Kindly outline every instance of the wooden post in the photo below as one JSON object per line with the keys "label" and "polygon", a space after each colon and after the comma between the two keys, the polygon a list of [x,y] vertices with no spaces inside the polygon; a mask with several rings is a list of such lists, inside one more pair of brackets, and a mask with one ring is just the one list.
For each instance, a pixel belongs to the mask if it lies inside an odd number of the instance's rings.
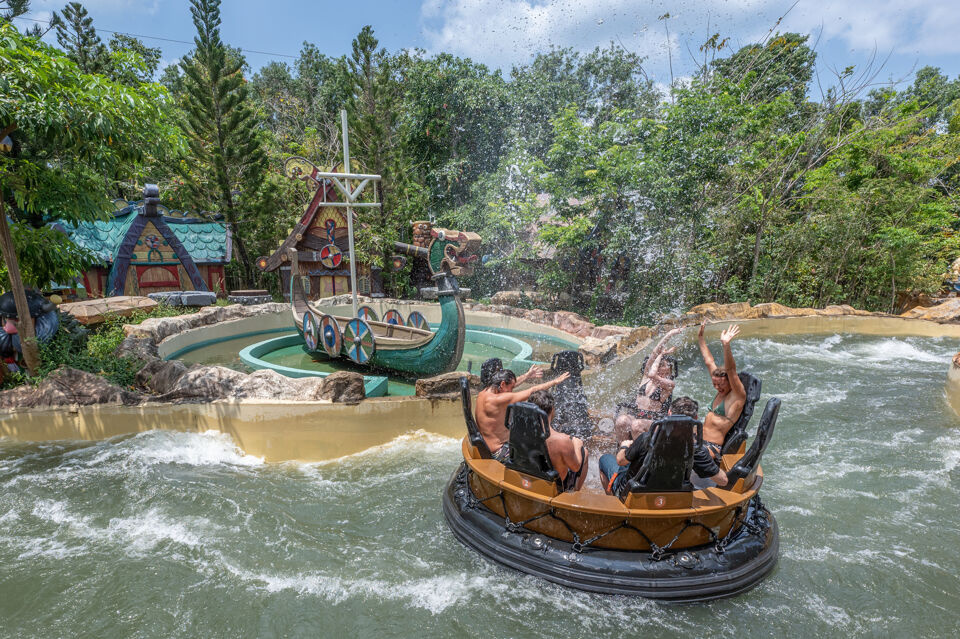
{"label": "wooden post", "polygon": [[35,328],[33,319],[30,314],[17,258],[12,238],[6,217],[5,205],[0,190],[0,248],[2,248],[4,260],[7,268],[18,316],[18,332],[20,339],[23,356],[29,373],[35,376],[41,363],[35,335]]}

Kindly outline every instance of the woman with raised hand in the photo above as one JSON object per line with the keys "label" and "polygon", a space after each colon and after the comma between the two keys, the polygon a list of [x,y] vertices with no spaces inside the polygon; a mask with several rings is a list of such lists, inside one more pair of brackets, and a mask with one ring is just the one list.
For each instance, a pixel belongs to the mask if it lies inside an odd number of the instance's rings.
{"label": "woman with raised hand", "polygon": [[657,344],[645,362],[641,381],[637,391],[635,406],[621,405],[615,424],[615,431],[620,439],[633,439],[648,430],[653,422],[665,416],[671,403],[677,373],[675,360],[672,356],[677,347],[666,348],[667,341],[682,332],[682,328],[676,328],[667,332]]}
{"label": "woman with raised hand", "polygon": [[706,343],[704,335],[706,321],[700,327],[698,338],[698,346],[717,393],[703,422],[704,428],[703,432],[705,445],[716,460],[720,461],[722,448],[726,435],[739,418],[746,400],[746,391],[738,375],[730,343],[739,333],[739,326],[731,325],[722,332],[720,339],[723,351],[723,367],[718,367]]}

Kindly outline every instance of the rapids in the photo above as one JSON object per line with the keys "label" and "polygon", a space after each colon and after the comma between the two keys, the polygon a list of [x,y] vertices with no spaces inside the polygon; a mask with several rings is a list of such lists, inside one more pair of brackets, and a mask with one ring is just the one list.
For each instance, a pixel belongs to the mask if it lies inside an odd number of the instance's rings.
{"label": "rapids", "polygon": [[[944,398],[945,369],[960,345],[956,339],[809,335],[740,339],[733,343],[739,366],[763,378],[761,405],[773,394],[785,401],[775,435],[765,457],[762,496],[781,524],[781,559],[775,572],[751,592],[733,599],[700,605],[676,606],[572,591],[493,566],[459,544],[443,524],[439,495],[460,459],[460,441],[419,431],[350,457],[316,464],[267,464],[238,450],[226,435],[157,431],[100,442],[0,443],[0,636],[406,637],[681,636],[952,636],[960,625],[960,425]],[[705,407],[713,393],[694,348],[682,351],[678,393],[692,395]],[[600,377],[589,396],[605,402],[623,388]]]}

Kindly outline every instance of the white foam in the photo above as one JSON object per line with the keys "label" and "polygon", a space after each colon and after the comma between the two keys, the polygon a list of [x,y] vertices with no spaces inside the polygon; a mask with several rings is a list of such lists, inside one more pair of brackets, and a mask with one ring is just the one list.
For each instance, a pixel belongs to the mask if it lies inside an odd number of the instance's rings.
{"label": "white foam", "polygon": [[250,467],[264,464],[263,458],[247,454],[240,450],[229,435],[211,430],[200,433],[188,433],[168,431],[156,431],[137,436],[123,442],[122,448],[132,448],[129,457],[147,465],[160,464],[182,464],[196,466],[221,465],[244,466]]}
{"label": "white foam", "polygon": [[290,574],[271,574],[252,571],[224,562],[223,567],[240,579],[256,584],[268,592],[290,591],[319,596],[333,603],[339,603],[353,597],[372,597],[378,599],[403,600],[414,606],[437,614],[458,603],[469,600],[473,594],[480,592],[490,594],[506,592],[506,587],[501,580],[490,575],[478,575],[465,573],[410,579],[399,583],[384,581],[380,579],[359,577],[350,578],[318,572]]}

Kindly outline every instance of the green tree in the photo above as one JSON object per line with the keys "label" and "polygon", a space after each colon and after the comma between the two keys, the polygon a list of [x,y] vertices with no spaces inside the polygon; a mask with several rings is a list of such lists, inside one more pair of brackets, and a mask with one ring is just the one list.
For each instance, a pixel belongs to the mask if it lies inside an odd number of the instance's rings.
{"label": "green tree", "polygon": [[92,20],[87,11],[80,2],[73,1],[68,3],[60,14],[55,13],[51,22],[55,29],[58,44],[66,53],[69,58],[75,62],[84,73],[99,73],[105,70],[109,64],[109,55],[106,47],[96,33]]}
{"label": "green tree", "polygon": [[[86,74],[62,53],[32,38],[25,37],[8,24],[0,24],[0,139],[9,134],[15,138],[13,152],[0,155],[0,244],[17,305],[24,342],[24,357],[31,371],[37,370],[38,363],[33,324],[27,310],[23,284],[46,285],[50,278],[68,282],[86,267],[84,256],[64,235],[44,228],[53,217],[72,222],[95,219],[111,206],[105,194],[104,175],[116,175],[122,167],[136,166],[177,147],[178,135],[164,115],[165,90],[156,85],[145,85],[134,90],[100,76]],[[7,214],[13,220],[13,233],[8,226]],[[18,253],[25,263],[22,272]]]}
{"label": "green tree", "polygon": [[148,47],[137,38],[123,34],[114,34],[109,43],[109,75],[117,81],[131,86],[135,86],[152,81],[158,68],[161,57],[161,49],[152,47]]}
{"label": "green tree", "polygon": [[244,287],[253,282],[253,265],[246,247],[247,228],[244,224],[244,208],[253,205],[262,184],[266,160],[256,118],[248,97],[247,82],[243,74],[244,61],[241,56],[228,50],[220,38],[220,0],[191,0],[191,11],[197,32],[195,53],[181,62],[184,78],[185,131],[190,149],[191,172],[187,176],[196,208],[222,213],[230,228],[237,252],[241,277]]}

